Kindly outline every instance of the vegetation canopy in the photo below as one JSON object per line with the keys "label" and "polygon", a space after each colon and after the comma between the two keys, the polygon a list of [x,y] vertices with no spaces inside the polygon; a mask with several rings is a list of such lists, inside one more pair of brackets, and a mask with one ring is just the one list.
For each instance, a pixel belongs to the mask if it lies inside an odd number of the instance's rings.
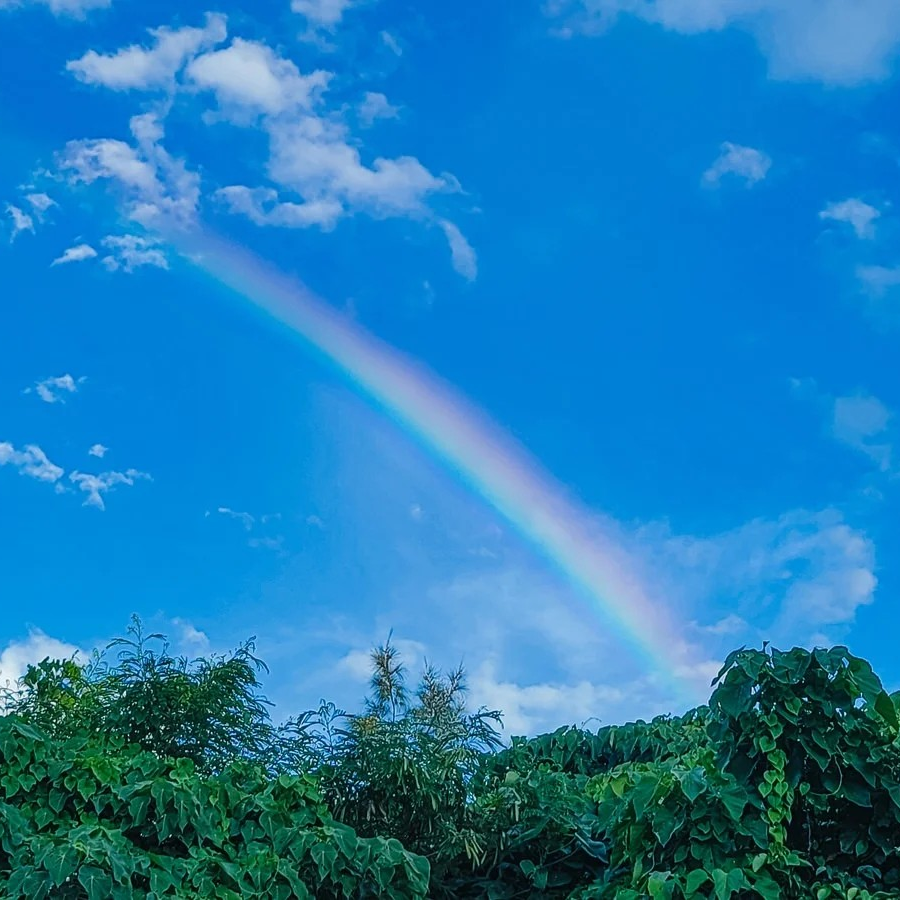
{"label": "vegetation canopy", "polygon": [[862,900],[900,896],[900,742],[897,695],[888,696],[870,665],[845,649],[738,650],[726,660],[707,705],[676,717],[589,730],[569,726],[539,737],[501,740],[501,712],[469,707],[463,669],[443,673],[428,665],[415,686],[391,641],[373,651],[370,693],[357,714],[327,704],[275,725],[258,679],[263,668],[250,641],[232,653],[189,660],[173,656],[161,635],[145,635],[135,619],[127,635],[86,663],[46,659],[5,691],[0,727],[0,896],[7,898],[278,898],[572,898],[576,900],[799,898]]}

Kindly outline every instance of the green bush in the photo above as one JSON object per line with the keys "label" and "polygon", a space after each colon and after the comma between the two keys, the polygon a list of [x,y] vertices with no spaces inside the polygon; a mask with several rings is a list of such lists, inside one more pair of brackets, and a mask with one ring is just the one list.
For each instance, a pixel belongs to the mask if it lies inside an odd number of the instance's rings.
{"label": "green bush", "polygon": [[738,650],[728,658],[707,706],[676,716],[589,731],[568,726],[548,735],[500,742],[498,711],[468,709],[464,673],[428,669],[414,689],[391,642],[373,652],[371,691],[361,714],[346,713],[329,704],[276,727],[256,677],[260,668],[249,643],[233,654],[192,661],[173,658],[159,636],[144,637],[137,622],[128,637],[82,667],[71,661],[47,661],[32,668],[6,699],[8,715],[0,718],[0,897],[418,898],[687,900],[870,900],[900,896],[900,743],[896,697],[888,696],[869,665],[841,647],[817,651]]}
{"label": "green bush", "polygon": [[53,741],[13,716],[0,719],[0,894],[5,898],[87,898],[93,900],[116,898],[312,898],[366,897],[425,898],[429,880],[428,862],[407,852],[398,841],[386,837],[364,838],[331,817],[312,778],[283,775],[273,779],[253,763],[233,763],[214,776],[201,776],[190,759],[171,760],[105,740],[102,750],[81,740]]}

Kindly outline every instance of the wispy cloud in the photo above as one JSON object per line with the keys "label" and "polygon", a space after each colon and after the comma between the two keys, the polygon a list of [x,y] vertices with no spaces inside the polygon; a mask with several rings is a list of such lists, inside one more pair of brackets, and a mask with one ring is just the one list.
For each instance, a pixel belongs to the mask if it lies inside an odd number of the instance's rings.
{"label": "wispy cloud", "polygon": [[21,234],[25,232],[30,232],[33,234],[35,230],[33,218],[17,206],[11,204],[7,204],[6,209],[8,215],[12,221],[12,228],[10,240],[12,242]]}
{"label": "wispy cloud", "polygon": [[26,195],[26,200],[35,211],[39,215],[45,214],[51,208],[58,205],[48,194],[41,192],[34,192]]}
{"label": "wispy cloud", "polygon": [[453,267],[455,271],[469,281],[476,281],[478,270],[476,252],[456,225],[447,220],[439,220],[439,225],[447,238],[450,248]]}
{"label": "wispy cloud", "polygon": [[91,10],[107,8],[111,6],[113,0],[0,0],[0,11],[39,6],[46,7],[56,16],[78,19],[82,18]]}
{"label": "wispy cloud", "polygon": [[200,196],[199,175],[188,170],[183,161],[173,158],[162,145],[164,131],[161,121],[154,112],[132,117],[130,124],[134,145],[115,139],[76,140],[68,143],[58,158],[59,168],[72,185],[95,183],[99,180],[111,182],[120,191],[128,217],[145,226],[172,224],[183,225],[194,220]]}
{"label": "wispy cloud", "polygon": [[[247,512],[238,511],[225,506],[217,508],[217,513],[240,523],[248,535],[248,546],[255,548],[259,548],[282,551],[284,543],[283,535],[265,534],[259,532],[269,525],[281,519],[281,514],[266,514],[257,516]],[[206,512],[207,518],[211,514]]]}
{"label": "wispy cloud", "polygon": [[400,108],[391,104],[383,93],[373,92],[366,92],[363,101],[357,106],[357,113],[360,123],[365,127],[371,127],[377,120],[399,118]]}
{"label": "wispy cloud", "polygon": [[241,522],[247,532],[251,530],[257,519],[252,515],[246,512],[239,512],[226,507],[219,507],[217,511],[220,515],[223,515]]}
{"label": "wispy cloud", "polygon": [[[55,485],[57,493],[63,494],[70,493],[63,483],[66,470],[50,461],[40,446],[34,445],[26,445],[20,450],[7,441],[0,444],[0,466],[11,466],[19,471],[21,475],[43,482]],[[136,482],[152,480],[149,474],[133,469],[122,472],[111,471],[93,475],[74,470],[69,474],[68,479],[75,488],[87,495],[83,505],[105,510],[104,495],[120,486],[133,486]]]}
{"label": "wispy cloud", "polygon": [[97,252],[94,248],[87,244],[82,243],[66,249],[61,255],[52,261],[51,266],[56,266],[89,260],[97,257]]}
{"label": "wispy cloud", "polygon": [[838,85],[852,85],[884,79],[889,75],[900,44],[900,7],[892,0],[872,0],[862,3],[852,0],[809,1],[759,0],[738,3],[733,0],[640,0],[549,0],[548,12],[563,23],[558,32],[566,37],[575,33],[602,34],[621,16],[630,15],[682,34],[717,32],[732,26],[751,33],[768,59],[770,74],[775,78],[791,80],[815,80]]}
{"label": "wispy cloud", "polygon": [[832,431],[835,438],[870,459],[883,473],[891,470],[893,449],[890,427],[895,415],[877,397],[863,393],[835,398],[833,406]]}
{"label": "wispy cloud", "polygon": [[26,445],[19,451],[10,442],[0,442],[0,466],[8,465],[18,470],[21,475],[40,481],[57,484],[64,474],[64,470],[50,461],[42,449],[36,445]]}
{"label": "wispy cloud", "polygon": [[900,286],[900,266],[863,265],[856,268],[856,273],[861,286],[872,296],[876,298],[882,298],[890,292]]}
{"label": "wispy cloud", "polygon": [[100,458],[102,459],[106,454],[108,452],[108,448],[98,442],[97,444],[95,444],[89,449],[88,454],[93,457]]}
{"label": "wispy cloud", "polygon": [[292,0],[291,5],[292,11],[306,18],[311,28],[319,28],[332,31],[340,24],[346,11],[354,5],[355,0]]}
{"label": "wispy cloud", "polygon": [[384,45],[396,56],[402,56],[403,52],[402,47],[394,35],[387,31],[384,30],[380,32],[380,37]]}
{"label": "wispy cloud", "polygon": [[124,472],[111,471],[98,474],[90,474],[74,471],[69,474],[69,480],[81,491],[88,494],[82,505],[96,508],[102,511],[106,509],[104,495],[120,486],[132,486],[139,481],[152,481],[152,477],[148,474],[134,469],[130,469]]}
{"label": "wispy cloud", "polygon": [[101,261],[110,272],[120,271],[131,273],[142,267],[169,268],[168,260],[160,242],[152,237],[130,234],[124,235],[111,235],[104,238],[102,244],[109,252]]}
{"label": "wispy cloud", "polygon": [[814,379],[793,379],[791,385],[795,395],[811,403],[821,412],[829,436],[867,458],[882,474],[892,471],[894,446],[897,439],[896,416],[880,399],[865,391],[842,395],[833,395],[820,389]]}
{"label": "wispy cloud", "polygon": [[34,393],[43,401],[50,404],[65,402],[65,395],[77,393],[79,386],[88,380],[83,376],[77,379],[68,373],[61,376],[47,378],[36,382],[34,386],[25,389],[25,394]]}
{"label": "wispy cloud", "polygon": [[850,198],[842,201],[829,203],[819,214],[820,219],[849,225],[857,237],[861,239],[872,239],[875,235],[875,223],[881,214],[877,208],[857,198]]}
{"label": "wispy cloud", "polygon": [[284,543],[284,539],[281,535],[273,537],[268,536],[258,537],[252,537],[248,539],[248,545],[253,548],[261,548],[276,551],[282,551]]}
{"label": "wispy cloud", "polygon": [[210,640],[207,634],[185,619],[176,617],[171,621],[177,630],[176,637],[177,642],[192,652],[196,652],[205,653],[209,651],[211,644]]}
{"label": "wispy cloud", "polygon": [[771,167],[772,162],[768,155],[760,150],[724,141],[721,147],[721,154],[705,172],[702,181],[709,186],[716,186],[728,176],[744,181],[747,186],[751,186],[765,179]]}
{"label": "wispy cloud", "polygon": [[344,207],[337,199],[328,198],[300,203],[280,200],[278,192],[274,189],[261,187],[253,188],[237,184],[216,190],[215,197],[223,203],[231,213],[242,215],[258,225],[294,228],[304,228],[317,226],[325,230],[331,229],[344,214]]}
{"label": "wispy cloud", "polygon": [[712,623],[696,626],[701,632],[729,639],[742,629],[746,640],[771,640],[778,644],[809,643],[824,632],[838,637],[851,625],[859,608],[873,602],[877,584],[874,545],[864,532],[848,524],[839,510],[831,508],[816,512],[794,510],[773,519],[757,519],[724,533],[707,537],[671,534],[665,525],[648,526],[639,533],[648,568],[656,573],[661,591],[666,583],[693,597],[694,607],[714,616]]}

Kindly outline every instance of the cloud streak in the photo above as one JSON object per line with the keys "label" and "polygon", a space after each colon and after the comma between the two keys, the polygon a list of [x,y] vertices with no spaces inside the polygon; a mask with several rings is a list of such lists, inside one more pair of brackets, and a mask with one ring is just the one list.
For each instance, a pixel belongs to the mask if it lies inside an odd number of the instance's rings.
{"label": "cloud streak", "polygon": [[623,16],[631,16],[681,34],[717,32],[732,27],[751,33],[768,60],[770,76],[785,80],[813,80],[835,85],[852,86],[888,78],[900,44],[900,7],[892,0],[791,0],[649,0],[549,0],[548,13],[562,23],[558,31],[564,38],[576,33],[602,34]]}

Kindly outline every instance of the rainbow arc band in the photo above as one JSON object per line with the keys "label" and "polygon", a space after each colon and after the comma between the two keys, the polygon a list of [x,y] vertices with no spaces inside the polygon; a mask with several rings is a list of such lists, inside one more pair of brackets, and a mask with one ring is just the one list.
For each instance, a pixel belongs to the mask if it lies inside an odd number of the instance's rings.
{"label": "rainbow arc band", "polygon": [[633,573],[624,550],[610,537],[612,529],[598,514],[583,507],[516,442],[450,386],[319,299],[301,283],[286,276],[244,248],[207,233],[194,232],[174,239],[183,257],[205,275],[297,335],[441,461],[487,503],[579,590],[592,616],[612,627],[639,657],[649,673],[662,676],[681,699],[698,699],[694,688],[679,676],[686,645],[667,608],[649,598]]}

